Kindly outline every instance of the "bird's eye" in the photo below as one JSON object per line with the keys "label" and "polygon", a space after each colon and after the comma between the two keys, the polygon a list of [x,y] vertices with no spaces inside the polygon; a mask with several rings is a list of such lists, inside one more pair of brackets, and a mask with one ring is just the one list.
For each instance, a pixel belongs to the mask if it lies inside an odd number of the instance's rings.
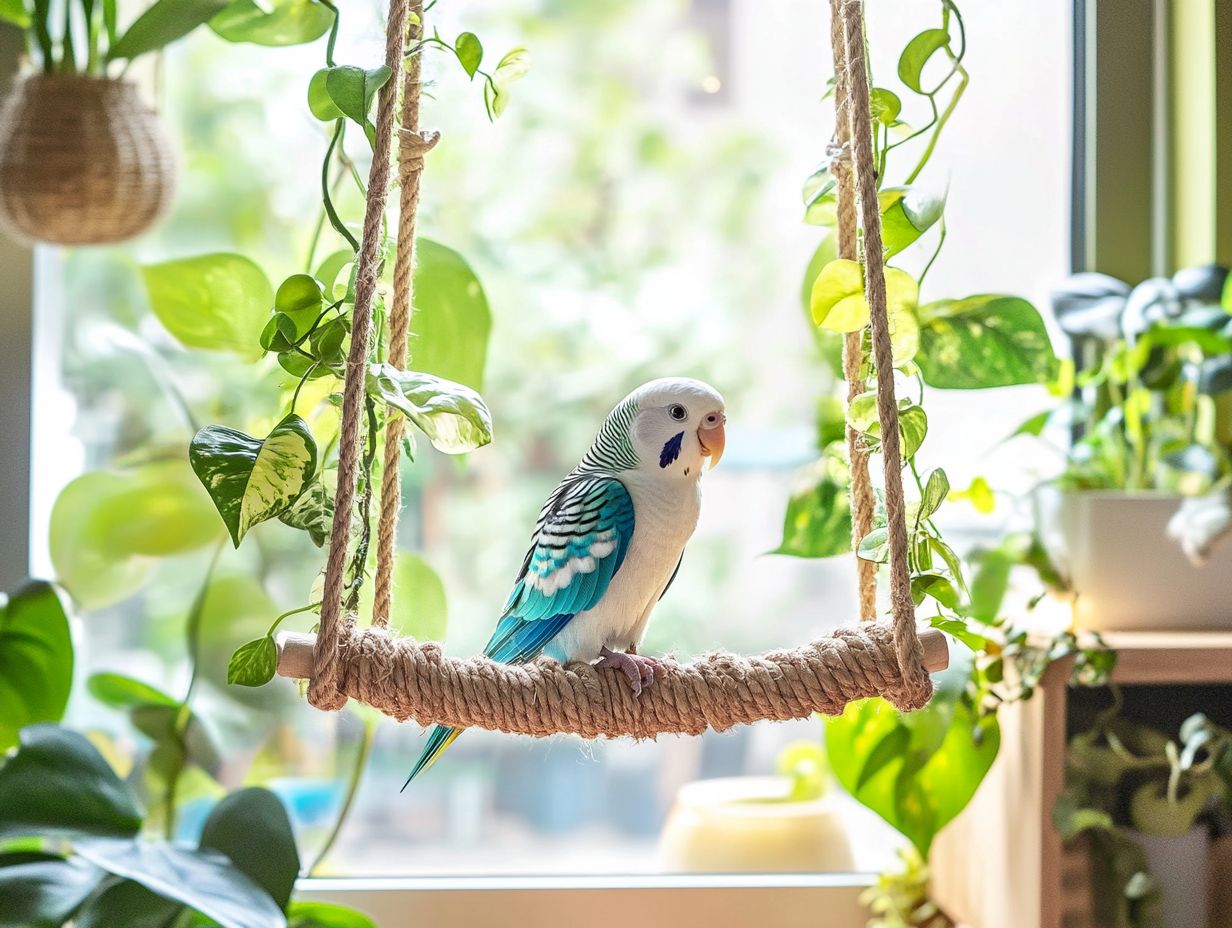
{"label": "bird's eye", "polygon": [[687,417],[688,413],[684,406],[678,404],[674,404],[669,407],[668,411],[671,418],[677,421],[684,421]]}

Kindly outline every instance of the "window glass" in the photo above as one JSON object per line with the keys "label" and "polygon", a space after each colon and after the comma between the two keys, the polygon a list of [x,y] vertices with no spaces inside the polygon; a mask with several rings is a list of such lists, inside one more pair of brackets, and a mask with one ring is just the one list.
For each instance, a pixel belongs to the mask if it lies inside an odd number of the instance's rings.
{"label": "window glass", "polygon": [[[444,36],[475,30],[492,54],[525,43],[534,62],[499,122],[489,124],[478,92],[443,55],[428,55],[425,124],[443,132],[425,173],[421,232],[470,258],[492,304],[492,331],[484,391],[495,416],[497,441],[460,465],[425,450],[406,475],[401,545],[420,554],[443,578],[448,602],[447,651],[464,656],[482,648],[522,558],[539,504],[581,455],[605,412],[637,383],[665,374],[703,377],[727,396],[728,455],[706,482],[704,512],[677,581],[654,615],[645,650],[687,656],[712,647],[751,652],[800,643],[856,616],[852,559],[802,560],[776,555],[786,501],[800,468],[815,457],[814,409],[833,382],[814,352],[800,297],[803,269],[824,230],[801,223],[800,184],[823,156],[833,119],[822,97],[831,68],[825,5],[817,0],[625,0],[593,3],[513,0],[499,4],[441,3],[431,14]],[[147,311],[138,265],[210,251],[253,255],[273,282],[303,268],[318,211],[319,159],[328,139],[304,108],[304,81],[319,64],[321,47],[259,50],[198,34],[173,49],[152,84],[181,144],[183,174],[173,215],[155,232],[124,250],[76,251],[42,263],[45,308],[58,325],[43,365],[57,374],[39,396],[37,509],[46,515],[59,488],[83,472],[179,461],[195,426],[216,420],[238,427],[278,415],[269,386],[278,370],[181,350]],[[398,794],[423,741],[420,728],[381,721],[346,830],[320,873],[351,875],[658,872],[658,837],[680,787],[699,778],[770,773],[787,743],[821,737],[816,720],[634,745],[467,733],[437,767]],[[923,298],[1004,290],[1040,303],[1068,268],[1069,14],[1062,1],[1006,0],[965,9],[972,83],[930,168],[932,182],[950,186],[949,241]],[[323,846],[348,788],[367,717],[361,710],[318,714],[286,679],[252,691],[225,685],[226,659],[238,644],[262,634],[276,614],[305,604],[324,557],[305,537],[273,523],[257,528],[241,551],[224,550],[201,609],[201,676],[194,699],[222,753],[213,781],[268,783],[287,800],[306,847]],[[107,564],[95,604],[82,615],[85,672],[117,669],[178,694],[188,679],[186,621],[212,554],[210,546],[177,558]],[[955,487],[994,466],[1008,490],[1026,487],[1037,464],[991,449],[1016,423],[1043,406],[1041,391],[1017,388],[973,395],[933,393],[927,463],[945,466]],[[938,15],[920,0],[880,0],[869,5],[876,75],[894,74],[893,53]],[[368,2],[347,5],[338,61],[372,67],[381,59],[380,10]],[[885,866],[897,841],[870,813],[844,805],[859,870]],[[142,742],[116,713],[78,695],[74,715],[124,755]],[[191,831],[217,790],[209,776],[195,776],[181,788],[195,804],[180,826]],[[351,220],[361,214],[357,193],[344,183],[338,201]]]}

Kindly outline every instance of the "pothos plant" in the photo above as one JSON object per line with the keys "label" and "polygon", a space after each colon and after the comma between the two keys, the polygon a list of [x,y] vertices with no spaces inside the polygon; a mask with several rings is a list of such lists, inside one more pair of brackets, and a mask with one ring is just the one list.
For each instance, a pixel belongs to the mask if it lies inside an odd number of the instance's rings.
{"label": "pothos plant", "polygon": [[[375,94],[391,77],[388,69],[347,66],[334,61],[338,16],[332,11],[323,67],[310,81],[306,105],[328,128],[321,174],[322,207],[302,273],[289,274],[276,289],[256,263],[239,254],[217,253],[147,265],[141,270],[151,309],[169,333],[205,365],[223,353],[252,363],[254,382],[271,387],[264,417],[195,429],[196,414],[161,351],[130,335],[122,345],[140,358],[195,434],[190,446],[163,444],[126,460],[124,469],[89,472],[65,487],[52,510],[49,545],[58,581],[81,609],[104,610],[140,592],[158,562],[214,549],[185,621],[188,684],[180,697],[121,672],[96,673],[87,682],[90,696],[127,716],[145,747],[133,763],[101,741],[112,765],[131,769],[122,787],[83,738],[37,724],[61,719],[74,672],[69,622],[52,587],[37,583],[15,595],[0,611],[0,669],[13,686],[0,685],[0,751],[22,744],[0,772],[10,804],[0,811],[0,899],[22,899],[37,924],[108,924],[106,902],[119,902],[166,925],[205,924],[202,915],[227,928],[285,924],[363,928],[363,916],[290,903],[262,880],[289,884],[300,870],[294,847],[277,862],[220,860],[206,833],[196,850],[181,847],[181,808],[188,802],[219,799],[226,792],[214,779],[222,759],[215,720],[202,704],[207,675],[205,627],[212,614],[251,606],[253,583],[232,585],[215,574],[225,537],[236,547],[255,532],[302,533],[320,546],[331,522],[338,425],[335,405],[354,301],[356,235],[335,202],[340,184],[364,184],[344,145],[348,127],[373,137],[369,115]],[[352,527],[357,540],[346,596],[361,611],[367,556],[367,500],[379,475],[375,453],[388,415],[405,415],[434,446],[452,454],[471,450],[491,440],[491,416],[479,395],[490,317],[482,287],[462,256],[438,242],[419,240],[413,372],[376,363],[386,336],[381,298],[367,386],[363,486]],[[495,118],[508,102],[509,85],[527,68],[526,52],[517,48],[485,72],[482,44],[471,32],[449,43],[414,21],[408,55],[447,51],[470,79],[481,78],[486,109]],[[408,553],[397,563],[398,579],[413,578],[413,595],[402,599],[405,618],[424,636],[443,633],[445,591],[426,562]],[[229,683],[256,685],[272,676],[272,639],[267,635],[237,650],[228,670]],[[364,735],[336,817],[307,872],[316,871],[341,832],[367,758],[376,721],[364,715]],[[282,843],[285,822],[253,813],[270,803],[257,794],[215,812]],[[30,805],[14,785],[47,791],[48,770],[85,790]],[[319,592],[304,590],[305,605],[275,617],[269,608],[270,636],[285,618],[319,608]],[[194,885],[177,886],[158,879],[171,863]],[[234,384],[220,378],[216,403],[227,409]],[[321,258],[327,226],[343,246]],[[382,254],[392,250],[382,231]],[[88,921],[97,905],[105,916]]]}
{"label": "pothos plant", "polygon": [[[280,418],[267,433],[255,435],[229,426],[213,425],[198,430],[188,450],[191,467],[209,494],[236,548],[255,525],[276,519],[322,545],[333,521],[342,376],[350,338],[359,238],[339,214],[334,197],[336,179],[350,180],[366,198],[365,183],[343,149],[349,128],[358,128],[373,146],[376,134],[370,115],[376,94],[392,77],[389,67],[364,68],[335,62],[336,16],[325,47],[325,65],[309,81],[306,100],[313,116],[332,127],[321,167],[322,218],[314,232],[304,272],[289,275],[274,291],[255,264],[238,255],[212,255],[167,263],[144,269],[152,307],[170,331],[190,346],[232,350],[267,365],[273,360],[286,376]],[[383,293],[376,295],[364,404],[366,426],[357,508],[353,516],[353,550],[344,591],[345,609],[357,611],[371,554],[371,497],[379,478],[378,452],[389,415],[403,415],[439,452],[466,454],[491,441],[491,413],[478,393],[489,321],[483,290],[463,258],[444,246],[421,238],[415,275],[417,305],[412,324],[415,370],[399,370],[381,361],[388,340]],[[528,61],[525,49],[509,51],[489,73],[482,68],[484,49],[476,34],[464,31],[452,44],[435,32],[427,36],[421,18],[412,12],[407,56],[422,56],[434,48],[454,56],[468,78],[482,77],[485,108],[492,119],[505,110],[509,84],[524,74]],[[277,662],[273,634],[289,616],[320,610],[319,593],[314,591],[308,603],[274,618],[267,634],[242,646],[233,655],[227,677],[230,683],[252,686],[271,680]],[[200,315],[184,304],[185,294],[198,301],[204,292],[224,317],[222,326],[204,331]],[[391,269],[394,242],[384,221],[380,232],[381,276]],[[317,253],[325,222],[346,245],[318,260]],[[454,333],[472,328],[472,354]],[[404,453],[415,458],[414,432],[404,438]],[[237,286],[246,299],[233,300]]]}
{"label": "pothos plant", "polygon": [[[924,473],[916,458],[928,435],[927,388],[976,389],[1053,381],[1059,366],[1040,314],[1026,299],[999,293],[921,300],[922,291],[946,241],[945,192],[926,182],[926,167],[969,82],[962,14],[953,0],[940,0],[938,24],[913,36],[897,58],[898,90],[875,80],[871,98],[877,180],[885,249],[887,298],[897,380],[916,385],[899,403],[902,461],[884,464],[902,468],[916,494],[908,509],[908,559],[914,603],[931,624],[960,640],[971,653],[939,679],[934,699],[925,709],[902,715],[882,699],[860,700],[826,725],[826,744],[836,777],[848,791],[907,837],[926,863],[934,836],[968,804],[1000,747],[996,706],[1029,695],[1049,662],[1077,651],[1080,676],[1100,679],[1110,660],[1099,648],[1086,648],[1068,631],[1041,644],[1006,623],[1000,612],[1012,566],[1030,562],[1049,574],[1047,561],[1030,539],[1010,538],[998,547],[961,557],[943,536],[934,518],[949,497],[960,496],[985,509],[993,498],[984,480],[956,492],[941,467]],[[779,553],[803,557],[825,557],[852,552],[845,428],[851,425],[869,454],[881,454],[862,263],[835,257],[835,236],[829,233],[817,249],[804,276],[803,299],[823,357],[839,377],[842,335],[863,331],[860,392],[847,404],[832,396],[821,400],[818,432],[819,458],[789,501]],[[836,224],[836,182],[826,161],[804,183],[805,221],[827,228]],[[882,565],[889,559],[884,511],[878,511],[874,529],[857,544],[856,556]],[[1004,672],[1007,659],[1023,665],[1011,684]]]}
{"label": "pothos plant", "polygon": [[11,23],[26,32],[30,58],[44,74],[78,74],[103,77],[124,73],[136,58],[158,51],[205,24],[223,40],[270,46],[285,46],[312,42],[326,33],[335,19],[334,4],[328,0],[274,0],[260,3],[249,0],[156,0],[124,28],[119,24],[119,0],[65,0],[60,4],[45,0],[0,0],[0,20]]}

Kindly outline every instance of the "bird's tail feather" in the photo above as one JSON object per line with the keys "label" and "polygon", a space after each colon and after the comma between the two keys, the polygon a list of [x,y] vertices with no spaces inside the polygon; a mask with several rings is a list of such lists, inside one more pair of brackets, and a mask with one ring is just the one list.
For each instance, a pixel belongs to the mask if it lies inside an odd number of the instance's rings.
{"label": "bird's tail feather", "polygon": [[432,765],[457,738],[461,734],[462,729],[445,726],[436,725],[429,736],[428,742],[413,768],[402,788],[403,791],[417,775]]}

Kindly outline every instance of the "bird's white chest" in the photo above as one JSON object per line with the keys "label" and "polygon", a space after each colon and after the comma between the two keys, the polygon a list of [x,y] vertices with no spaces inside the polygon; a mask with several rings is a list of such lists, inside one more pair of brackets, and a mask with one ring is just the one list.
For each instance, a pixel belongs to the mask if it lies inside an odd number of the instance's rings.
{"label": "bird's white chest", "polygon": [[598,658],[603,646],[622,651],[640,642],[651,612],[680,562],[681,555],[697,524],[700,512],[700,485],[693,481],[629,481],[625,482],[634,506],[634,531],[624,560],[600,602],[594,608],[575,617],[560,633],[550,650],[563,659],[591,661]]}

